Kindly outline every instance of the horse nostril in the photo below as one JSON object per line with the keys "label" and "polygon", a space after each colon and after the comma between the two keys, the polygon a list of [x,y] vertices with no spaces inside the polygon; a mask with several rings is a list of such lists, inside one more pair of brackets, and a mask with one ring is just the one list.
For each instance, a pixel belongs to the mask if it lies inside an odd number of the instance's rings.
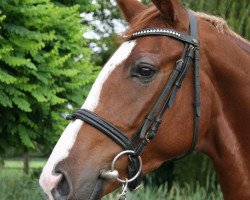
{"label": "horse nostril", "polygon": [[62,177],[60,181],[57,185],[51,192],[55,200],[67,200],[71,194],[71,192],[72,188],[71,183],[68,177],[66,176],[68,175],[62,174]]}
{"label": "horse nostril", "polygon": [[64,175],[62,179],[57,186],[57,190],[60,195],[61,193],[61,196],[68,196],[70,191],[69,189],[69,185],[66,178],[65,177]]}

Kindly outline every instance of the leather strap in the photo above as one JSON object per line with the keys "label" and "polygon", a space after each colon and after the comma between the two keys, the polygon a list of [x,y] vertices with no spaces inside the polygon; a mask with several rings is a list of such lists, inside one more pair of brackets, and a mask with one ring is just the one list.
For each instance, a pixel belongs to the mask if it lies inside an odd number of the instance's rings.
{"label": "leather strap", "polygon": [[[198,25],[197,18],[193,13],[193,11],[189,10],[188,14],[189,12],[190,27],[190,33],[191,37],[195,39],[197,42],[197,44],[198,44]],[[198,46],[198,45],[194,45],[194,46]]]}
{"label": "leather strap", "polygon": [[125,150],[134,150],[133,144],[132,144],[130,139],[121,131],[114,125],[110,122],[106,120],[100,116],[86,109],[80,109],[71,115],[68,115],[67,118],[68,120],[72,120],[79,119],[89,124],[97,129],[109,137]]}
{"label": "leather strap", "polygon": [[185,43],[188,43],[194,46],[198,46],[197,40],[193,40],[196,38],[191,35],[186,35],[180,32],[176,31],[172,29],[164,28],[146,28],[148,29],[143,29],[139,31],[132,34],[131,39],[135,39],[140,37],[149,36],[165,36],[169,37],[174,38],[181,41]]}

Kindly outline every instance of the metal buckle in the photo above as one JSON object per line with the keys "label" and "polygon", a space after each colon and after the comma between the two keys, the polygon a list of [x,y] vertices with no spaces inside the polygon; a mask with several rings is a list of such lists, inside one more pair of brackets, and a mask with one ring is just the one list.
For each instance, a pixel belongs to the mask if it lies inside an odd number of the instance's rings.
{"label": "metal buckle", "polygon": [[152,141],[148,138],[150,133],[149,131],[148,131],[145,136],[145,139],[147,143],[150,143]]}

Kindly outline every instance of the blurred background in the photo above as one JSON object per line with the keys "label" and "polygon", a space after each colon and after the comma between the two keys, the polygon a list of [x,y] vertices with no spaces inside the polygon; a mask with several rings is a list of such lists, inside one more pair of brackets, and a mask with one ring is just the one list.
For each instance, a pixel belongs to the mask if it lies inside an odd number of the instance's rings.
{"label": "blurred background", "polygon": [[[114,0],[0,0],[0,147],[0,200],[27,200],[32,199],[39,200],[45,199],[38,185],[38,177],[52,149],[68,122],[65,119],[65,115],[80,107],[87,95],[89,90],[101,68],[119,45],[119,37],[126,28],[127,24],[122,19]],[[145,178],[143,186],[129,198],[136,199],[147,199],[196,200],[223,199],[210,159],[200,153],[194,153],[186,159],[176,162],[165,163],[155,172]],[[233,30],[249,40],[250,36],[250,0],[181,0],[185,6],[192,9],[223,17]],[[116,194],[114,193],[104,198],[107,200],[116,199]],[[143,0],[144,4],[151,1]]]}

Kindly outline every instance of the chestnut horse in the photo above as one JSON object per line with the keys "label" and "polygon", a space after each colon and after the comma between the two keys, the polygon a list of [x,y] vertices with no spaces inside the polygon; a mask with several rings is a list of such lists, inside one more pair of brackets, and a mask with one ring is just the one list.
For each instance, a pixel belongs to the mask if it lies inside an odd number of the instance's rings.
{"label": "chestnut horse", "polygon": [[[146,35],[132,39],[128,37],[103,68],[92,88],[82,108],[89,111],[86,118],[75,117],[65,130],[55,147],[40,177],[40,184],[49,199],[74,199],[91,200],[98,199],[120,186],[119,182],[109,179],[118,177],[125,180],[124,186],[127,186],[128,166],[133,158],[127,159],[125,155],[120,159],[114,157],[122,151],[121,146],[116,144],[113,138],[106,135],[87,120],[101,121],[106,124],[110,130],[126,134],[115,136],[129,142],[136,131],[140,129],[148,114],[161,94],[163,88],[174,68],[176,63],[183,55],[184,43],[176,38],[163,36]],[[194,48],[199,51],[200,62],[199,66],[201,105],[199,124],[199,133],[195,150],[204,153],[212,159],[225,200],[250,200],[250,194],[250,96],[250,44],[228,28],[227,24],[222,19],[201,13],[190,12],[197,17],[199,47]],[[164,162],[185,154],[193,143],[194,139],[194,85],[192,69],[189,69],[173,104],[162,116],[162,122],[154,139],[144,149],[141,154],[142,163],[142,176],[156,169]],[[148,28],[171,29],[177,37],[180,32],[190,36],[191,21],[189,17],[190,11],[186,10],[177,0],[152,0],[153,6],[148,8],[136,0],[117,0],[118,5],[130,26],[125,35],[128,36],[142,29]],[[107,173],[104,173],[111,168],[112,159],[114,169]],[[141,166],[138,156],[135,164]],[[133,156],[133,153],[124,152]]]}

